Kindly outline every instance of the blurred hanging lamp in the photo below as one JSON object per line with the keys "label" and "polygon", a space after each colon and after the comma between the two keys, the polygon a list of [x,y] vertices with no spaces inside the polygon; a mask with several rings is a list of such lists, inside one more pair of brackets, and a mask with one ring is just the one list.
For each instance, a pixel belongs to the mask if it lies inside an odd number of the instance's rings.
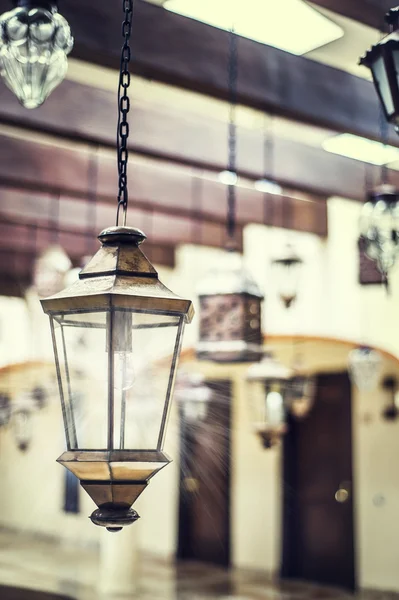
{"label": "blurred hanging lamp", "polygon": [[285,408],[285,398],[290,380],[293,374],[292,370],[286,367],[276,360],[271,353],[266,352],[261,362],[251,365],[246,374],[246,380],[248,384],[254,430],[261,440],[264,448],[270,448],[276,445],[287,431]]}
{"label": "blurred hanging lamp", "polygon": [[278,293],[280,299],[286,308],[290,308],[297,298],[301,272],[304,262],[296,252],[292,244],[287,243],[281,255],[272,260],[272,265],[274,269]]}
{"label": "blurred hanging lamp", "polygon": [[209,403],[212,397],[212,391],[204,382],[204,376],[199,373],[183,372],[178,375],[176,383],[175,394],[175,399],[180,409],[182,416],[186,422],[191,423],[203,422],[207,416]]}
{"label": "blurred hanging lamp", "polygon": [[73,39],[68,22],[58,12],[58,0],[12,0],[14,8],[0,16],[0,72],[8,86],[24,107],[31,109],[39,107],[56,87],[63,81],[67,71],[67,56],[73,48]]}
{"label": "blurred hanging lamp", "polygon": [[33,425],[32,421],[34,408],[34,401],[30,392],[24,392],[17,397],[13,403],[12,416],[12,421],[14,438],[18,448],[21,452],[25,452],[29,449],[33,435]]}
{"label": "blurred hanging lamp", "polygon": [[379,352],[368,346],[361,346],[349,352],[348,361],[348,370],[350,378],[360,391],[365,392],[370,392],[376,389],[378,384],[381,372],[383,360],[381,355]]}
{"label": "blurred hanging lamp", "polygon": [[262,352],[261,306],[263,295],[255,282],[242,265],[242,258],[237,252],[236,229],[236,184],[237,180],[236,165],[236,120],[238,60],[237,51],[238,38],[233,27],[230,33],[230,46],[228,79],[230,95],[230,115],[228,133],[228,142],[229,152],[228,169],[224,173],[224,180],[227,186],[227,202],[228,206],[226,250],[235,254],[227,267],[212,269],[197,288],[200,305],[200,322],[199,341],[197,345],[197,357],[201,360],[210,360],[218,362],[251,362],[260,360]]}
{"label": "blurred hanging lamp", "polygon": [[294,358],[292,366],[293,375],[288,382],[285,398],[285,404],[288,411],[295,419],[300,420],[306,417],[310,412],[314,404],[316,393],[316,378],[310,374],[304,366],[303,355],[300,353],[299,340],[295,340],[294,345]]}
{"label": "blurred hanging lamp", "polygon": [[389,122],[395,125],[395,130],[399,133],[399,81],[397,75],[399,71],[399,6],[390,10],[386,15],[385,19],[390,29],[390,33],[373,46],[360,60],[360,64],[368,67],[371,71],[374,83],[384,114],[385,119]]}
{"label": "blurred hanging lamp", "polygon": [[399,190],[384,181],[379,186],[369,193],[369,197],[362,209],[360,220],[360,231],[363,241],[365,251],[368,257],[375,261],[384,278],[387,286],[389,279],[389,273],[395,265],[399,256]]}
{"label": "blurred hanging lamp", "polygon": [[[146,237],[140,230],[126,226],[128,199],[127,176],[129,127],[127,119],[130,105],[128,90],[130,83],[129,65],[131,54],[130,43],[133,15],[133,0],[123,0],[123,43],[119,84],[119,118],[117,136],[119,187],[116,226],[105,230],[98,236],[102,246],[79,275],[79,280],[70,287],[52,297],[42,300],[43,311],[49,314],[66,436],[67,450],[58,460],[81,480],[81,484],[98,506],[91,516],[92,522],[115,532],[137,520],[138,514],[130,507],[147,485],[152,476],[171,461],[163,451],[166,428],[185,323],[190,322],[193,316],[192,301],[179,298],[159,281],[157,272],[139,248]],[[80,351],[78,363],[85,363],[90,375],[88,389],[96,399],[87,405],[87,426],[77,422],[74,399],[82,384],[82,376],[75,354],[69,350],[81,332],[88,332],[88,345]],[[142,390],[151,388],[156,412],[149,435],[144,442],[138,435],[134,417]]]}

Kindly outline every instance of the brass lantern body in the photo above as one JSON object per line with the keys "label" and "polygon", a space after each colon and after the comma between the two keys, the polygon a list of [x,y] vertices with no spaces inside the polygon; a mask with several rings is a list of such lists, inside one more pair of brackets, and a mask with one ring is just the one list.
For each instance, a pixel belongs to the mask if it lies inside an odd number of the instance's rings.
{"label": "brass lantern body", "polygon": [[239,362],[252,362],[260,360],[262,353],[262,335],[261,312],[263,296],[255,282],[243,267],[236,267],[231,269],[213,270],[201,284],[198,290],[200,306],[200,324],[199,341],[197,345],[197,357],[201,360],[209,360],[222,363]]}
{"label": "brass lantern body", "polygon": [[[82,486],[99,507],[90,517],[94,523],[115,531],[135,521],[139,515],[130,507],[147,485],[151,477],[171,461],[163,451],[164,440],[184,327],[193,317],[192,303],[175,295],[159,281],[157,273],[139,247],[146,237],[140,230],[126,227],[114,227],[101,232],[99,239],[103,245],[78,276],[79,280],[62,292],[41,301],[44,311],[50,318],[60,394],[65,427],[67,451],[57,460],[79,478]],[[143,417],[150,412],[153,417],[145,429]],[[84,402],[75,400],[83,389]],[[85,335],[85,344],[80,342]]]}

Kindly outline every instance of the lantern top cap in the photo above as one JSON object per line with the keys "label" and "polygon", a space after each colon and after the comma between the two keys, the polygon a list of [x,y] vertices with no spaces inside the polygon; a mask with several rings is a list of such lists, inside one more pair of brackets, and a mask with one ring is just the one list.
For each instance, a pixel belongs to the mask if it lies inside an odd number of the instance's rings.
{"label": "lantern top cap", "polygon": [[26,8],[31,9],[36,8],[41,8],[49,11],[50,12],[56,12],[58,8],[58,0],[14,0],[14,4],[16,8]]}
{"label": "lantern top cap", "polygon": [[227,267],[218,267],[211,269],[197,287],[197,296],[220,295],[229,295],[246,294],[263,299],[263,295],[259,287],[248,271],[241,265],[231,265]]}
{"label": "lantern top cap", "polygon": [[159,281],[157,271],[139,247],[146,237],[139,229],[127,227],[110,227],[101,232],[98,236],[102,246],[79,274],[79,280],[52,297],[41,300],[42,305],[45,313],[50,313],[77,311],[104,311],[113,309],[136,310],[151,312],[162,312],[167,314],[184,316],[186,322],[191,322],[194,314],[191,300],[180,298]]}
{"label": "lantern top cap", "polygon": [[146,240],[146,236],[144,232],[136,228],[128,227],[113,226],[105,229],[99,234],[98,238],[102,244],[108,246],[124,244],[134,246],[138,246]]}

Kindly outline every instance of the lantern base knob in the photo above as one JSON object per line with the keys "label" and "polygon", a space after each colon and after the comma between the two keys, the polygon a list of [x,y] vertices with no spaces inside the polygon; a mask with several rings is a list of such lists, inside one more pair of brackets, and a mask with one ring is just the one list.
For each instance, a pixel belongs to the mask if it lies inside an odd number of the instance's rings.
{"label": "lantern base knob", "polygon": [[94,525],[105,527],[108,531],[113,532],[121,531],[123,527],[130,525],[137,521],[140,517],[136,511],[131,508],[125,507],[118,505],[108,504],[110,505],[104,505],[94,511],[90,517],[90,518]]}

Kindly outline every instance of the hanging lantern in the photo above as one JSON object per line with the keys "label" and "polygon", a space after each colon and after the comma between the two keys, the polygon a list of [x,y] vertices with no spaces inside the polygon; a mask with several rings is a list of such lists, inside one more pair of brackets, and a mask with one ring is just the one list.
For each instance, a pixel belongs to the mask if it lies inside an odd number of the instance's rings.
{"label": "hanging lantern", "polygon": [[285,402],[287,409],[293,417],[299,420],[305,418],[309,413],[314,405],[316,390],[316,378],[296,372],[292,378],[288,382]]}
{"label": "hanging lantern", "polygon": [[203,422],[206,418],[208,413],[208,408],[212,395],[212,391],[204,382],[204,376],[199,373],[190,373],[186,372],[179,375],[176,382],[175,394],[175,398],[180,408],[181,413],[185,421],[191,423]]}
{"label": "hanging lantern", "polygon": [[6,426],[9,423],[11,414],[11,404],[10,397],[8,394],[4,393],[0,393],[0,427]]}
{"label": "hanging lantern", "polygon": [[368,67],[371,71],[375,88],[378,95],[387,121],[394,124],[397,131],[399,124],[399,82],[397,76],[399,69],[399,7],[390,9],[385,18],[390,27],[390,34],[382,39],[368,51],[360,60],[360,64]]}
{"label": "hanging lantern", "polygon": [[281,300],[286,308],[290,308],[297,298],[298,288],[303,261],[296,253],[292,245],[291,244],[287,244],[284,251],[281,256],[272,260],[272,265],[274,268],[278,293]]}
{"label": "hanging lantern", "polygon": [[[181,346],[184,324],[191,321],[193,314],[191,301],[178,298],[160,282],[156,272],[139,248],[146,237],[140,230],[126,227],[113,227],[100,233],[101,248],[81,273],[77,282],[59,294],[41,301],[44,311],[50,318],[67,444],[67,451],[58,460],[81,480],[82,485],[99,507],[91,517],[94,523],[115,530],[136,520],[138,515],[130,507],[146,486],[149,479],[170,461],[162,451],[177,365]],[[92,362],[97,380],[105,373],[104,379],[95,387],[97,395],[92,423],[88,422],[86,430],[77,435],[74,396],[81,386],[81,376],[72,351],[77,338],[82,332],[87,334],[88,347],[81,350],[78,362],[86,364]],[[141,386],[147,384],[152,386],[157,409],[157,418],[153,423],[151,445],[137,446],[130,415],[135,409]],[[155,380],[143,381],[142,365],[157,364]],[[82,353],[89,353],[83,360]]]}
{"label": "hanging lantern", "polygon": [[[66,437],[67,449],[58,460],[76,476],[98,507],[91,515],[92,522],[115,532],[138,519],[138,514],[131,507],[153,476],[170,462],[163,449],[184,327],[193,317],[192,301],[179,298],[159,281],[157,272],[139,248],[146,236],[140,230],[126,226],[128,203],[128,150],[129,124],[127,119],[130,103],[128,92],[130,81],[129,64],[131,55],[130,46],[133,12],[133,0],[123,0],[123,44],[120,65],[117,140],[117,156],[119,180],[116,225],[103,231],[99,236],[102,246],[79,274],[79,279],[65,290],[41,301],[44,312],[49,315]],[[143,432],[137,421],[140,414],[138,408],[150,389],[152,399],[150,427]],[[82,334],[85,341],[76,353],[76,345]],[[83,401],[75,405],[82,389],[86,391]],[[123,214],[123,226],[118,222]]]}
{"label": "hanging lantern", "polygon": [[270,353],[266,353],[262,361],[251,366],[248,370],[246,375],[246,379],[250,387],[250,399],[251,397],[253,427],[255,432],[261,439],[264,448],[270,448],[276,445],[287,431],[285,408],[285,397],[289,381],[292,376],[292,371],[277,361]]}
{"label": "hanging lantern", "polygon": [[199,341],[197,345],[197,357],[201,360],[210,360],[218,362],[251,362],[258,361],[262,355],[261,307],[263,296],[254,280],[242,266],[235,264],[229,268],[221,269],[216,268],[207,275],[198,288],[200,307],[200,324]]}
{"label": "hanging lantern", "polygon": [[392,186],[386,184],[379,187],[371,193],[368,200],[363,207],[360,220],[360,224],[361,234],[364,239],[366,253],[372,259],[376,261],[380,270],[386,278],[395,264],[399,255],[399,192]]}
{"label": "hanging lantern", "polygon": [[17,0],[15,8],[0,17],[0,71],[7,85],[25,107],[31,109],[36,108],[42,104],[50,94],[63,80],[67,71],[67,56],[73,48],[73,40],[68,22],[58,12],[56,0]]}
{"label": "hanging lantern", "polygon": [[388,404],[384,409],[382,415],[383,419],[387,421],[396,421],[399,415],[399,410],[397,405],[396,396],[398,388],[398,382],[395,377],[389,376],[384,379],[383,384],[383,388],[388,392],[390,396],[390,400]]}
{"label": "hanging lantern", "polygon": [[377,388],[383,362],[381,354],[375,350],[367,346],[362,346],[350,351],[348,359],[348,369],[351,380],[358,388],[361,392],[370,392]]}

